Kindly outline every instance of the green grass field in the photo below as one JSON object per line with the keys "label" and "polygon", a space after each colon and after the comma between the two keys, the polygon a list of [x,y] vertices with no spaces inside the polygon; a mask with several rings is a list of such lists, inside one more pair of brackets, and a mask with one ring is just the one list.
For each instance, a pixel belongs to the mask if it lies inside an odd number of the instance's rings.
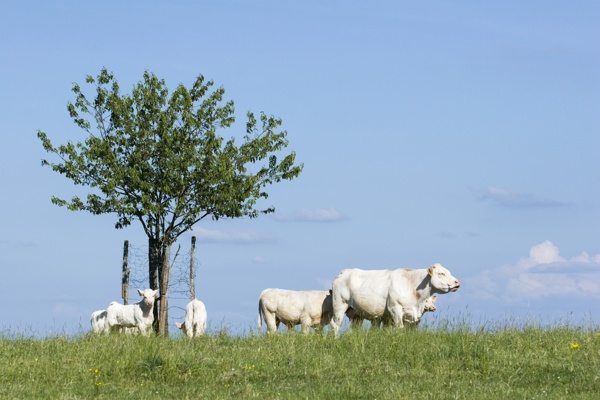
{"label": "green grass field", "polygon": [[295,332],[264,336],[233,336],[226,333],[215,333],[194,339],[110,335],[106,336],[50,337],[42,340],[12,334],[0,336],[0,399],[85,399],[94,398],[117,399],[251,399],[567,399],[600,399],[600,327],[507,327],[490,330],[449,327],[412,330],[354,331],[342,334],[339,338],[315,333],[305,336]]}

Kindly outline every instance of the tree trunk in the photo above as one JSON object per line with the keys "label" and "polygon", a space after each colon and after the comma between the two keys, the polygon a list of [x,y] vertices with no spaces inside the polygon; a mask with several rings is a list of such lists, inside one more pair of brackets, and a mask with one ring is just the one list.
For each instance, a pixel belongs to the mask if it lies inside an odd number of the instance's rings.
{"label": "tree trunk", "polygon": [[123,257],[122,276],[122,294],[123,304],[126,305],[128,304],[129,282],[130,271],[128,265],[128,255],[129,245],[128,240],[125,240],[124,243]]}
{"label": "tree trunk", "polygon": [[195,295],[195,254],[196,236],[192,236],[191,240],[191,244],[190,267],[190,300],[194,300],[196,298]]}
{"label": "tree trunk", "polygon": [[160,301],[159,324],[159,335],[166,337],[169,335],[168,328],[168,292],[170,273],[170,254],[171,244],[164,244],[162,248],[162,261],[160,269],[160,279],[159,283],[160,289]]}
{"label": "tree trunk", "polygon": [[[150,289],[155,290],[159,288],[159,284],[158,279],[159,275],[159,271],[162,259],[161,254],[162,247],[160,242],[156,239],[152,238],[149,238],[149,246],[148,244],[149,252],[148,258],[149,260],[149,281]],[[159,302],[155,302],[153,311],[154,319],[153,324],[153,328],[155,332],[159,332],[159,319],[158,306]]]}

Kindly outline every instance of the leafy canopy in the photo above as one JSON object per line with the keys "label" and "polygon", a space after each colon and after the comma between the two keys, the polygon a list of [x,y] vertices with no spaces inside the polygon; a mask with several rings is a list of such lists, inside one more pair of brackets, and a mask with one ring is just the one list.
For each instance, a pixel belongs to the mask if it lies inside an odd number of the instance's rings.
{"label": "leafy canopy", "polygon": [[262,113],[257,119],[251,111],[247,113],[246,132],[239,147],[233,137],[226,141],[216,133],[219,129],[231,127],[235,120],[233,100],[223,103],[224,88],[212,90],[213,82],[199,75],[190,90],[180,84],[170,96],[164,80],[147,71],[143,75],[143,80],[135,85],[131,94],[121,95],[119,86],[112,73],[103,68],[97,78],[87,76],[86,83],[95,87],[95,98],[89,100],[77,83],[72,88],[77,100],[68,103],[68,110],[75,123],[88,134],[84,142],[69,143],[55,147],[43,131],[37,132],[45,150],[60,156],[61,162],[55,163],[43,160],[41,165],[46,165],[80,185],[98,189],[83,199],[76,196],[69,201],[53,196],[52,202],[72,210],[85,210],[94,214],[117,213],[116,229],[128,226],[134,220],[139,220],[149,238],[162,239],[171,244],[182,233],[207,216],[217,219],[224,217],[256,217],[261,213],[273,212],[275,208],[257,209],[257,199],[269,197],[264,188],[271,183],[296,178],[304,165],[295,165],[295,152],[280,156],[281,151],[288,146],[287,132],[279,130],[282,120]]}

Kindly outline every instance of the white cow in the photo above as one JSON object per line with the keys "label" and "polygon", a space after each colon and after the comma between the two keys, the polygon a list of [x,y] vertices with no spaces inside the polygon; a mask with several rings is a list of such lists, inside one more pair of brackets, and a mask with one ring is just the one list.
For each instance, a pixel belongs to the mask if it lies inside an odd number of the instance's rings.
{"label": "white cow", "polygon": [[[345,314],[350,319],[352,328],[357,328],[361,326],[363,322],[363,319],[368,319],[371,323],[371,328],[378,328],[382,326],[380,325],[386,326],[390,325],[390,321],[377,318],[369,319],[370,318],[362,318],[356,311],[349,307]],[[420,317],[415,321],[411,321],[411,316],[406,314],[403,318],[403,323],[414,327],[418,326],[420,319],[425,312],[433,312],[437,310],[435,303],[437,300],[437,295],[435,295],[430,297],[421,305],[417,314]]]}
{"label": "white cow", "polygon": [[91,322],[92,329],[92,333],[99,333],[104,331],[106,322],[106,314],[107,316],[106,310],[97,310],[91,314],[90,322]]}
{"label": "white cow", "polygon": [[207,314],[204,303],[196,299],[194,299],[186,305],[186,314],[184,323],[176,323],[177,328],[183,331],[188,337],[202,336],[206,328]]}
{"label": "white cow", "polygon": [[420,311],[425,301],[434,294],[442,294],[455,291],[459,288],[460,282],[445,268],[440,264],[436,263],[425,269],[368,270],[354,269],[343,269],[334,280],[332,298],[333,314],[331,325],[335,335],[338,334],[345,313],[350,308],[364,319],[382,320],[387,321],[393,326],[404,327],[403,321],[416,322],[420,319],[421,315]]}
{"label": "white cow", "polygon": [[284,323],[289,329],[301,323],[303,333],[307,333],[310,327],[317,326],[321,328],[329,324],[332,314],[331,291],[319,291],[315,290],[303,291],[299,291],[269,288],[264,290],[260,295],[258,307],[258,332],[262,327],[262,319],[264,318],[269,333],[273,333],[278,329],[280,322]]}
{"label": "white cow", "polygon": [[136,326],[143,335],[149,335],[154,318],[153,311],[154,303],[158,296],[158,290],[146,289],[142,291],[138,289],[139,295],[143,297],[138,303],[125,305],[115,302],[110,303],[106,311],[106,320],[104,332],[108,333],[115,327],[122,327],[127,328]]}
{"label": "white cow", "polygon": [[[105,332],[106,318],[107,313],[106,310],[98,310],[93,312],[91,316],[92,333],[96,334]],[[137,327],[131,327],[127,328],[120,328],[119,331],[127,334],[131,334],[135,335],[139,332]]]}

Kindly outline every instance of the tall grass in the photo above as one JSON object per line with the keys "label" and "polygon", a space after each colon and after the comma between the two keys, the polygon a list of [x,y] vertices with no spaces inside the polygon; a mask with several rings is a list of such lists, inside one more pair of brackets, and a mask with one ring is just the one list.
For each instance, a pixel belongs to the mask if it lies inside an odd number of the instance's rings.
{"label": "tall grass", "polygon": [[512,326],[489,329],[447,325],[414,330],[353,331],[344,333],[337,340],[330,335],[311,334],[306,336],[294,332],[265,336],[234,336],[221,332],[194,339],[110,335],[110,336],[51,337],[40,340],[12,335],[0,338],[0,398],[54,398],[67,399],[90,398],[130,398],[225,399],[230,398],[293,399],[476,399],[505,398],[596,399],[600,397],[600,328]]}

